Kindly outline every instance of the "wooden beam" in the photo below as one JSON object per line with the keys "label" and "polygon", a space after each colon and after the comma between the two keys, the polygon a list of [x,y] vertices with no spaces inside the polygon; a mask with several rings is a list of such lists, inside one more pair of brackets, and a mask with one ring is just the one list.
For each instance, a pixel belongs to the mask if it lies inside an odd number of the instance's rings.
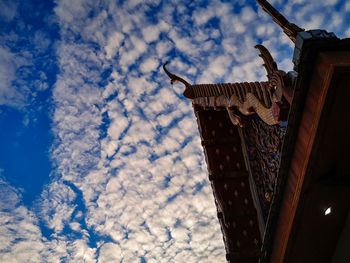
{"label": "wooden beam", "polygon": [[305,30],[301,28],[294,24],[289,22],[286,18],[273,7],[268,1],[264,0],[256,0],[257,3],[262,7],[264,11],[268,13],[273,19],[282,29],[285,34],[295,43],[297,33]]}

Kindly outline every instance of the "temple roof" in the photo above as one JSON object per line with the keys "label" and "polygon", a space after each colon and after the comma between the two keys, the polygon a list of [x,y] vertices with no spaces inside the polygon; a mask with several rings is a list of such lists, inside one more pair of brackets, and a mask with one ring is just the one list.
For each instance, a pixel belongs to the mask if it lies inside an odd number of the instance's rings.
{"label": "temple roof", "polygon": [[238,131],[238,127],[233,125],[226,111],[216,111],[212,109],[207,110],[199,106],[194,106],[195,113],[197,120],[204,152],[208,168],[209,177],[216,202],[218,217],[220,223],[229,262],[256,262],[260,255],[262,231],[254,203],[249,180],[249,175],[243,151],[241,136]]}
{"label": "temple roof", "polygon": [[[208,84],[204,84],[192,85],[188,86],[184,92],[184,96],[192,100],[195,104],[200,103],[200,98],[213,97],[218,97],[223,96],[229,100],[234,94],[241,102],[245,102],[247,92],[248,93],[252,93],[263,103],[265,107],[271,107],[272,103],[272,93],[268,82],[242,82],[240,83],[230,83]],[[216,105],[212,105],[213,107]]]}
{"label": "temple roof", "polygon": [[[212,187],[227,254],[226,258],[230,262],[272,263],[295,262],[330,262],[334,259],[344,258],[343,252],[348,246],[349,236],[340,238],[341,232],[350,226],[346,219],[349,214],[349,165],[345,157],[350,145],[350,140],[346,133],[349,127],[349,118],[341,119],[343,110],[348,113],[347,99],[349,95],[350,69],[350,39],[340,40],[331,33],[321,30],[305,31],[290,23],[265,0],[257,0],[296,44],[293,59],[296,72],[290,75],[278,69],[269,52],[261,45],[256,46],[261,52],[268,78],[268,82],[254,82],[192,85],[183,79],[167,71],[164,64],[164,69],[173,82],[178,81],[186,85],[184,95],[192,101],[198,125],[208,169],[209,178]],[[335,216],[326,218],[322,214],[331,203],[337,210]],[[286,127],[275,125],[284,119]],[[328,238],[323,240],[322,233]]]}

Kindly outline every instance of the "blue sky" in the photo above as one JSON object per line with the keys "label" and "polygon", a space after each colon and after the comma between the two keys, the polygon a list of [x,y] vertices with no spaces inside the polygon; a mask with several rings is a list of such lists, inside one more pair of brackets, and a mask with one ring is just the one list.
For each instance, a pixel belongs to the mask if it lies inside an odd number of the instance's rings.
{"label": "blue sky", "polygon": [[[91,0],[33,1],[0,0],[0,262],[225,262],[225,252],[210,185],[208,180],[196,122],[190,102],[182,97],[183,87],[178,84],[171,86],[167,77],[160,68],[163,62],[170,60],[169,70],[185,78],[192,83],[233,82],[263,80],[266,76],[254,44],[263,44],[270,50],[281,69],[290,72],[293,47],[291,42],[253,0],[221,1],[162,1],[158,0],[102,1]],[[324,28],[342,38],[350,36],[350,2],[342,0],[270,0],[292,22],[307,29]]]}

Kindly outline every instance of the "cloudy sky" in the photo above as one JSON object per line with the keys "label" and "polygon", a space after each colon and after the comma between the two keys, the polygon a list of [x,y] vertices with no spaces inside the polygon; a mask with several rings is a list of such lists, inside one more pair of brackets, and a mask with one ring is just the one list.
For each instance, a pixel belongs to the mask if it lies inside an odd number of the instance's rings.
{"label": "cloudy sky", "polygon": [[[163,62],[170,60],[169,70],[194,83],[230,82],[264,80],[266,75],[254,44],[263,44],[269,49],[281,68],[286,71],[292,70],[291,61],[293,46],[291,42],[253,0],[220,1],[142,0],[70,0],[54,1],[32,0],[0,0],[0,262],[225,262],[225,253],[213,198],[207,175],[196,122],[190,102],[182,97],[183,87],[179,84],[172,86],[161,68]],[[335,32],[341,39],[350,35],[350,2],[343,0],[270,0],[290,20],[307,29],[323,28]]]}

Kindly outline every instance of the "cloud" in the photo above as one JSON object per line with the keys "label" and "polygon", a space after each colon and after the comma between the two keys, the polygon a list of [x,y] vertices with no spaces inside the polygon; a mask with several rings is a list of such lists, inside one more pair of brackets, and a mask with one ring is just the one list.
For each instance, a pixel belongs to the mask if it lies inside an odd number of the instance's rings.
{"label": "cloud", "polygon": [[148,43],[152,42],[158,39],[160,32],[159,28],[156,26],[149,26],[147,27],[142,29],[142,33],[145,40]]}
{"label": "cloud", "polygon": [[[21,4],[16,1],[0,1],[0,19],[2,22],[2,26],[0,46],[0,105],[9,106],[13,108],[22,110],[29,107],[31,102],[35,104],[37,95],[48,88],[53,81],[48,78],[47,74],[51,75],[54,70],[54,59],[51,57],[52,53],[52,44],[45,26],[39,28],[31,19],[27,19],[32,7],[31,3]],[[48,19],[51,13],[47,13],[41,18],[44,20]],[[43,7],[36,7],[36,11],[40,12]],[[52,24],[54,27],[54,19],[51,19]]]}
{"label": "cloud", "polygon": [[[6,194],[0,231],[7,238],[0,238],[0,260],[8,262],[28,258],[35,262],[119,262],[145,261],[150,262],[182,262],[185,257],[187,262],[225,262],[225,252],[213,196],[208,178],[197,125],[190,102],[182,97],[183,85],[176,83],[173,87],[159,65],[169,59],[171,71],[194,83],[253,81],[266,79],[266,73],[254,45],[261,42],[270,49],[280,68],[291,70],[292,44],[260,9],[256,10],[245,1],[240,1],[235,5],[217,0],[200,7],[180,1],[163,2],[155,1],[127,1],[122,5],[108,1],[57,1],[54,10],[60,29],[60,40],[54,43],[58,70],[52,93],[52,129],[54,141],[49,154],[55,168],[36,205],[32,208],[21,205],[21,193],[7,184],[1,189]],[[21,67],[31,65],[36,53],[17,53],[2,44],[0,53],[3,57],[0,67],[1,88],[8,104],[17,105],[25,103],[25,89],[10,89]],[[300,25],[326,27],[330,18],[319,8],[314,9],[316,1],[274,1],[284,7],[289,17],[296,9],[296,19]],[[41,53],[53,44],[44,32],[38,30],[33,39]],[[329,16],[336,19],[333,26],[350,34],[339,13]],[[43,84],[50,77],[44,72],[40,76]],[[335,2],[327,2],[322,8]]]}
{"label": "cloud", "polygon": [[0,19],[7,21],[5,22],[9,22],[12,20],[13,20],[17,13],[17,9],[18,3],[13,1],[6,1],[6,0],[0,2]]}
{"label": "cloud", "polygon": [[132,36],[126,40],[125,45],[121,48],[120,52],[121,52],[120,60],[120,64],[122,68],[123,71],[126,72],[128,68],[128,67],[135,63],[143,53],[147,50],[147,46],[145,42],[141,39],[135,36]]}
{"label": "cloud", "polygon": [[256,14],[250,6],[249,6],[242,8],[241,13],[241,18],[244,23],[248,23],[254,20],[256,16]]}
{"label": "cloud", "polygon": [[107,46],[104,47],[106,52],[106,58],[109,59],[116,55],[117,50],[120,46],[124,38],[124,36],[122,33],[118,32],[114,32],[113,35],[110,36],[108,40]]}
{"label": "cloud", "polygon": [[75,208],[72,204],[76,196],[74,192],[66,185],[60,182],[57,182],[50,184],[49,188],[44,191],[42,195],[43,201],[41,205],[43,209],[42,211],[43,219],[46,223],[48,227],[52,229],[58,234],[62,232],[65,225],[71,217],[73,212]]}
{"label": "cloud", "polygon": [[146,73],[151,71],[155,71],[158,67],[159,65],[159,61],[157,59],[150,57],[152,58],[149,58],[142,63],[140,67],[141,72]]}
{"label": "cloud", "polygon": [[26,99],[29,92],[28,88],[24,87],[17,87],[12,84],[16,79],[16,74],[22,65],[23,66],[28,65],[29,61],[25,58],[17,55],[10,51],[8,48],[0,46],[0,56],[1,60],[0,65],[0,105],[5,105],[17,107],[21,107],[26,103]]}
{"label": "cloud", "polygon": [[41,232],[36,218],[32,212],[22,205],[20,204],[21,196],[18,190],[10,186],[4,179],[0,178],[0,234],[0,262],[37,262],[42,260],[40,254],[44,247],[41,240]]}
{"label": "cloud", "polygon": [[107,244],[103,244],[100,249],[100,254],[98,260],[98,262],[104,263],[113,262],[118,262],[122,260],[123,256],[122,257],[123,254],[121,250],[119,245],[112,243],[105,243]]}

